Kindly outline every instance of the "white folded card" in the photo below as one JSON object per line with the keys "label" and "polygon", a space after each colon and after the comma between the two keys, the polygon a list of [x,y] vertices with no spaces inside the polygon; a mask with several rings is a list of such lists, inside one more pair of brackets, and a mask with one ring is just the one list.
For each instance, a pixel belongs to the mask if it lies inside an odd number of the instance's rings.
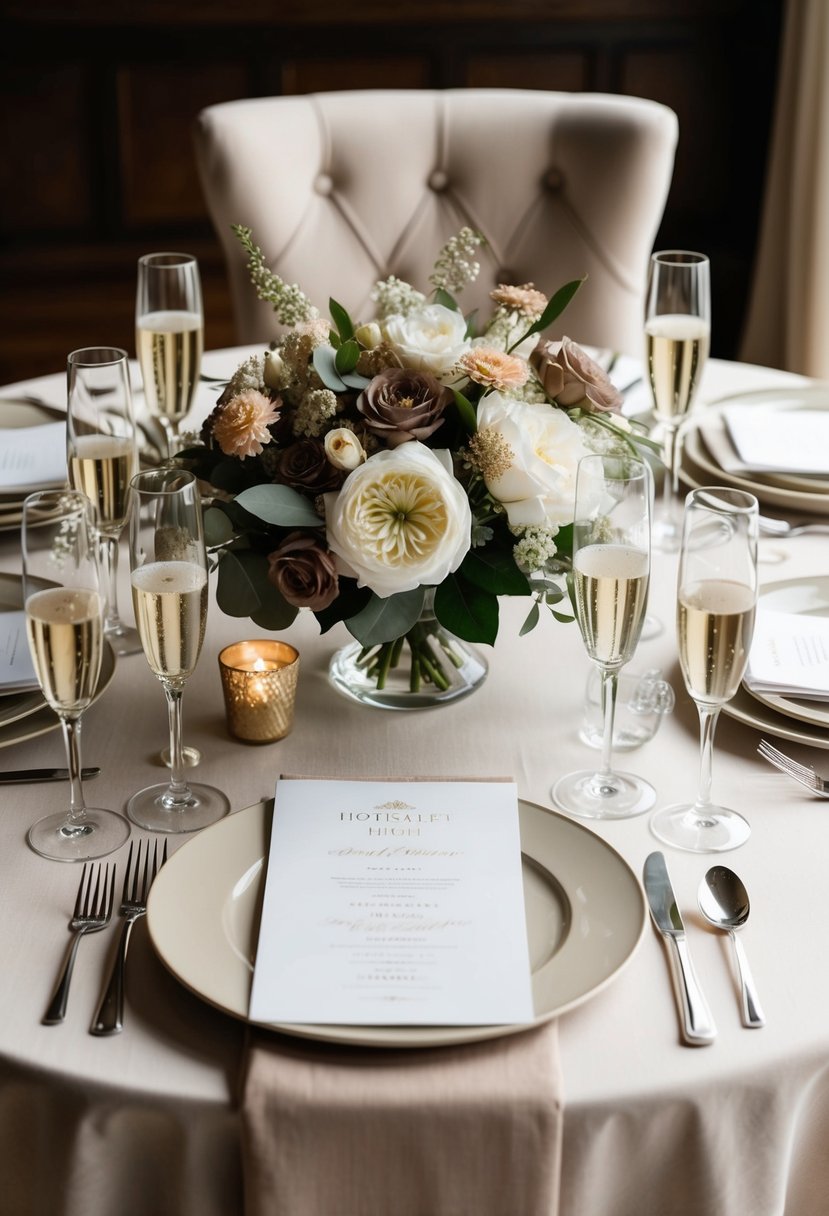
{"label": "white folded card", "polygon": [[729,435],[740,459],[747,469],[829,476],[829,411],[787,409],[772,405],[731,406],[723,408],[722,412]]}
{"label": "white folded card", "polygon": [[19,610],[0,613],[0,687],[5,693],[38,688],[38,684],[31,658],[26,633],[26,619],[24,610]]}
{"label": "white folded card", "polygon": [[829,698],[829,617],[825,617],[760,609],[757,614],[745,683],[750,690],[817,700]]}
{"label": "white folded card", "polygon": [[62,421],[35,427],[14,428],[4,429],[0,454],[0,489],[4,490],[31,487],[58,485],[65,483],[67,474],[66,425]]}
{"label": "white folded card", "polygon": [[278,779],[266,883],[249,1014],[257,1022],[370,1025],[473,1025],[530,1023],[534,1015],[525,920],[516,786],[507,781],[461,781]]}

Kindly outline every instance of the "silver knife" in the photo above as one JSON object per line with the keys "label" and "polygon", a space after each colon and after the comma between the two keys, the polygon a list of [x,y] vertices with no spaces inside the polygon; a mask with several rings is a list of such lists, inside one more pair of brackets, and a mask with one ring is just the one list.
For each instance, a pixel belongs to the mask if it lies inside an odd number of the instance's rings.
{"label": "silver knife", "polygon": [[656,927],[668,944],[672,957],[672,977],[682,1022],[683,1039],[690,1045],[703,1045],[712,1043],[717,1033],[713,1018],[696,976],[688,949],[685,930],[668,874],[664,856],[661,852],[654,852],[647,857],[644,866],[643,880],[652,918]]}
{"label": "silver knife", "polygon": [[[21,770],[0,771],[0,784],[27,783],[54,781],[65,781],[69,779],[69,769],[47,768],[34,768]],[[91,779],[98,775],[101,771],[99,767],[90,767],[81,769],[81,776],[83,780]]]}

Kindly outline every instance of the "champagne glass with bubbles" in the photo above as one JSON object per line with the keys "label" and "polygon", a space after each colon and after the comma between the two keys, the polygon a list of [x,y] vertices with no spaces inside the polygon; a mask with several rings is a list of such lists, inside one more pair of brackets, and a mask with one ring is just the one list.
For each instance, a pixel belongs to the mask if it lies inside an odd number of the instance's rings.
{"label": "champagne glass with bubbles", "polygon": [[749,823],[735,811],[713,803],[711,795],[714,735],[720,710],[736,693],[747,665],[753,632],[757,595],[757,572],[758,502],[751,494],[735,489],[715,487],[695,489],[686,499],[678,578],[677,627],[680,663],[686,687],[699,712],[701,741],[698,793],[695,803],[670,806],[657,812],[650,823],[653,833],[665,843],[693,852],[725,851],[741,845],[750,835]]}
{"label": "champagne glass with bubbles", "polygon": [[22,525],[23,591],[28,641],[35,671],[45,699],[61,721],[69,772],[69,805],[66,811],[45,816],[30,828],[27,839],[34,851],[47,858],[64,861],[85,861],[105,856],[125,842],[131,831],[125,818],[108,809],[86,807],[81,775],[80,740],[82,714],[90,703],[99,680],[104,642],[104,600],[100,577],[97,528],[94,506],[85,495],[74,491],[60,490],[34,493],[24,501]]}
{"label": "champagne glass with bubbles", "polygon": [[169,462],[180,447],[180,424],[191,408],[199,380],[204,338],[204,323],[201,287],[197,260],[192,255],[168,252],[145,255],[139,259],[136,307],[136,346],[148,412],[161,423],[166,435]]}
{"label": "champagne glass with bubbles", "polygon": [[95,347],[73,351],[68,357],[67,450],[69,481],[72,488],[85,494],[96,506],[101,552],[101,569],[105,600],[105,634],[116,654],[122,656],[141,652],[141,644],[137,631],[121,621],[117,598],[117,573],[120,537],[125,523],[128,485],[138,466],[137,443],[127,353],[119,348]]}
{"label": "champagne glass with bubbles", "polygon": [[677,498],[683,420],[692,406],[709,350],[711,318],[709,260],[705,255],[689,251],[669,250],[654,253],[651,258],[646,300],[645,334],[647,371],[653,398],[656,417],[663,429],[665,475],[662,502],[653,527],[653,545],[660,550],[674,552],[680,547],[681,513]]}
{"label": "champagne glass with bubbles", "polygon": [[630,773],[617,773],[612,770],[612,746],[618,674],[635,652],[646,611],[650,566],[650,529],[652,482],[649,467],[637,457],[622,455],[590,455],[580,461],[577,473],[573,545],[572,584],[577,620],[587,652],[600,671],[604,729],[600,768],[569,773],[554,785],[551,798],[562,809],[576,815],[600,819],[627,818],[652,808],[656,796],[652,785]]}
{"label": "champagne glass with bubbles", "polygon": [[208,595],[208,576],[198,484],[193,474],[173,467],[139,472],[130,484],[129,522],[131,583],[135,616],[146,659],[164,689],[167,702],[170,737],[170,782],[152,785],[131,796],[126,809],[131,820],[150,831],[185,832],[197,830],[225,816],[230,806],[224,793],[205,784],[186,781],[182,753],[182,698],[184,687],[198,661],[204,637]]}

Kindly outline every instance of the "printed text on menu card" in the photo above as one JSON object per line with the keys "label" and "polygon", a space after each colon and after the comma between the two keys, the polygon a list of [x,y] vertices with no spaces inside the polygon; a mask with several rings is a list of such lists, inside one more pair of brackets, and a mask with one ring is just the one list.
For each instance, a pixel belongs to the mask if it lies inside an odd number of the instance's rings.
{"label": "printed text on menu card", "polygon": [[533,1010],[525,921],[516,786],[510,781],[352,781],[282,779],[278,780],[266,885],[250,1008],[252,1021],[365,1025],[478,1025],[531,1022]]}

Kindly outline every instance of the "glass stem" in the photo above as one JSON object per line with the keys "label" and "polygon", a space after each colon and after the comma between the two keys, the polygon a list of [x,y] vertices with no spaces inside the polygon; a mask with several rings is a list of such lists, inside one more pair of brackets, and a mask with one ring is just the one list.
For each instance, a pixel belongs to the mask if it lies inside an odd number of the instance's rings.
{"label": "glass stem", "polygon": [[106,602],[105,615],[105,631],[109,633],[118,629],[121,624],[118,607],[117,596],[117,577],[119,538],[107,535],[100,535],[99,553],[102,578]]}
{"label": "glass stem", "polygon": [[187,794],[188,786],[184,776],[184,767],[182,751],[182,689],[169,686],[165,684],[165,694],[167,702],[170,737],[170,778],[169,793],[173,795]]}
{"label": "glass stem", "polygon": [[615,669],[601,668],[601,704],[603,720],[603,731],[600,776],[604,778],[612,778],[612,750],[618,679],[618,671]]}
{"label": "glass stem", "polygon": [[82,823],[86,817],[86,811],[81,774],[80,742],[81,724],[80,718],[60,717],[69,773],[69,808],[67,818],[71,825]]}
{"label": "glass stem", "polygon": [[698,705],[700,724],[700,763],[698,793],[695,810],[703,810],[711,806],[712,769],[714,736],[720,711],[720,706]]}
{"label": "glass stem", "polygon": [[663,503],[665,519],[672,519],[674,502],[678,493],[679,462],[680,446],[678,435],[679,427],[670,425],[665,427],[664,446],[664,461],[666,470],[663,488]]}

